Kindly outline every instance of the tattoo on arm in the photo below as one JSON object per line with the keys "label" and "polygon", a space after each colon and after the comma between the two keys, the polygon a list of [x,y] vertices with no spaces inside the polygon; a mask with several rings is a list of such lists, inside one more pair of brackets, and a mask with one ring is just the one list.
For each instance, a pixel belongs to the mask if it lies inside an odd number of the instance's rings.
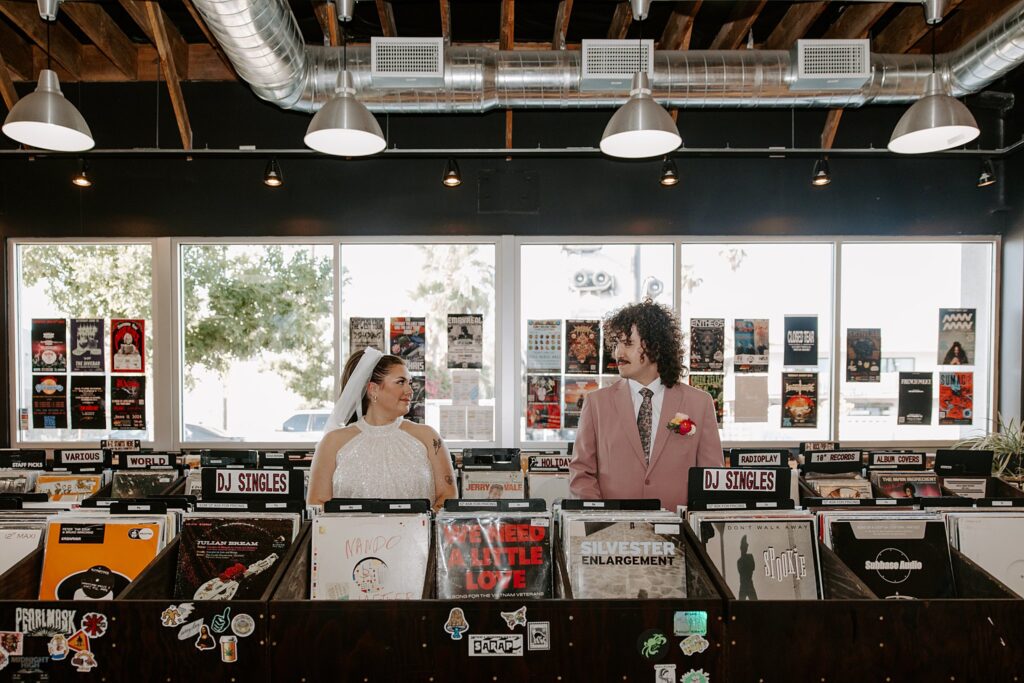
{"label": "tattoo on arm", "polygon": [[433,445],[435,450],[435,454],[439,453],[440,450],[443,445],[443,442],[438,438],[434,438],[433,441]]}
{"label": "tattoo on arm", "polygon": [[453,477],[449,474],[445,476],[445,480],[448,485],[454,485],[454,481]]}

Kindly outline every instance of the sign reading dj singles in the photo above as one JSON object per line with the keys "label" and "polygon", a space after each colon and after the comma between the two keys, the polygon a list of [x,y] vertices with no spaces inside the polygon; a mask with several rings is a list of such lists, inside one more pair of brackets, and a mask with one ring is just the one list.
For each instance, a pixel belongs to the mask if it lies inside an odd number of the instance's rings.
{"label": "sign reading dj singles", "polygon": [[70,339],[73,347],[70,353],[71,372],[104,372],[104,352],[103,345],[105,324],[103,319],[87,318],[89,319],[70,319]]}
{"label": "sign reading dj singles", "polygon": [[771,468],[710,468],[694,467],[689,470],[688,481],[688,499],[691,506],[704,504],[773,501],[790,500],[791,469],[787,467]]}
{"label": "sign reading dj singles", "polygon": [[140,319],[111,319],[111,368],[113,372],[130,372],[141,373],[145,372],[144,363],[144,350],[145,340],[144,329],[145,321]]}
{"label": "sign reading dj singles", "polygon": [[300,498],[303,494],[303,471],[299,469],[280,470],[229,469],[203,468],[201,472],[202,482],[203,500],[263,499]]}

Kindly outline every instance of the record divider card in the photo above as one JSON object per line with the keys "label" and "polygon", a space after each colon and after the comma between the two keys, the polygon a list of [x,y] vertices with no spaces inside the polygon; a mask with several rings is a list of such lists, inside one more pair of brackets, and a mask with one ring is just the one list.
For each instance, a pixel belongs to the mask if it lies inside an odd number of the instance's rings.
{"label": "record divider card", "polygon": [[689,470],[688,489],[688,509],[695,510],[737,509],[792,509],[795,503],[790,496],[792,471],[789,467],[769,468],[714,468],[694,467]]}

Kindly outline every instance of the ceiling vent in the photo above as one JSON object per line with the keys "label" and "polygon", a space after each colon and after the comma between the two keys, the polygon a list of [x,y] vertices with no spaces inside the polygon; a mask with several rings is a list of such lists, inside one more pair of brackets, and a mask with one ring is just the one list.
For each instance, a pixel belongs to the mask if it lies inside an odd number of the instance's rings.
{"label": "ceiling vent", "polygon": [[372,65],[371,77],[374,87],[444,86],[444,38],[380,37],[371,37]]}
{"label": "ceiling vent", "polygon": [[868,39],[838,40],[808,40],[802,39],[797,41],[794,60],[795,70],[794,79],[790,86],[790,90],[859,89],[871,79],[870,44]]}
{"label": "ceiling vent", "polygon": [[582,41],[582,71],[580,87],[581,91],[609,90],[629,91],[634,74],[643,71],[653,78],[654,40],[616,40],[598,39]]}

